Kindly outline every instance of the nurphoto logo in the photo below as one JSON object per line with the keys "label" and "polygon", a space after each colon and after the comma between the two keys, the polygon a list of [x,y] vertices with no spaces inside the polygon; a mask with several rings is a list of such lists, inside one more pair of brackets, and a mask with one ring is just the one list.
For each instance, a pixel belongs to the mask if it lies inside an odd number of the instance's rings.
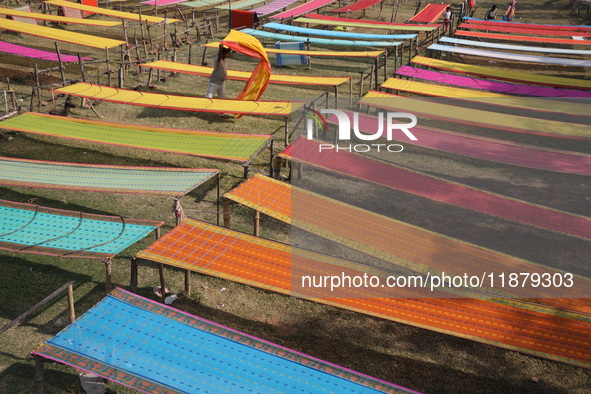
{"label": "nurphoto logo", "polygon": [[[384,136],[388,141],[392,141],[394,132],[402,132],[409,140],[416,141],[417,139],[409,130],[417,124],[417,119],[415,115],[408,113],[396,112],[378,113],[378,125],[377,130],[373,133],[368,133],[366,129],[362,134],[359,128],[359,113],[355,112],[347,112],[335,109],[320,109],[320,112],[307,108],[307,113],[309,117],[307,120],[307,138],[310,140],[314,138],[315,130],[315,123],[320,129],[327,130],[328,124],[323,114],[330,114],[335,117],[338,123],[336,144],[323,143],[319,145],[319,151],[328,150],[336,150],[337,152],[341,150],[352,151],[362,153],[372,150],[380,151],[385,149],[389,152],[397,153],[403,151],[403,146],[399,144],[386,144],[382,143],[362,144],[352,144],[351,140],[353,136],[359,140],[364,141],[374,141]],[[410,119],[409,123],[395,123],[395,120],[402,119]],[[351,115],[353,119],[353,127],[351,127]],[[345,142],[349,142],[348,146]]]}

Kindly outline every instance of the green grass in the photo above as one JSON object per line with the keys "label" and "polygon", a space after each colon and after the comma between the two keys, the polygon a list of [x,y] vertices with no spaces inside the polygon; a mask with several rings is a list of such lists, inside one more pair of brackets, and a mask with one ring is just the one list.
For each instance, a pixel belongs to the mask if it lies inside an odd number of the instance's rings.
{"label": "green grass", "polygon": [[[202,317],[317,357],[415,390],[430,393],[588,393],[591,382],[590,371],[470,341],[338,309],[199,274],[192,274],[192,295],[182,294],[184,272],[166,267],[167,288],[181,295],[173,306]],[[308,170],[302,184],[315,190],[339,190],[339,196],[346,202],[450,236],[550,266],[570,267],[587,273],[589,243],[497,220],[489,221],[486,216],[378,188],[368,189],[361,183]],[[381,158],[438,176],[513,197],[591,217],[588,177],[533,170],[461,157],[406,145],[404,153]],[[0,281],[0,326],[9,322],[64,283],[74,279],[77,315],[83,313],[104,296],[105,269],[101,261],[0,252],[3,271]],[[216,168],[222,170],[222,191],[229,191],[242,181],[242,168],[238,163],[17,133],[8,133],[12,140],[0,139],[0,155],[30,159],[120,165]],[[79,192],[11,187],[0,188],[0,198],[69,210],[165,221],[164,232],[169,231],[175,224],[171,197]],[[66,300],[63,295],[15,328],[0,336],[0,393],[32,393],[34,361],[28,352],[67,325]],[[277,152],[283,148],[283,120],[275,117],[245,117],[238,119],[221,119],[216,115],[102,103],[95,107],[103,120],[154,126],[276,135]],[[372,64],[369,60],[313,58],[311,71],[300,66],[274,69],[277,73],[324,76],[352,76],[356,84],[360,72]],[[0,59],[2,82],[9,78],[23,106],[29,107],[34,61],[4,54]],[[568,2],[544,3],[538,0],[517,6],[517,21],[580,24],[582,19],[563,10]],[[215,223],[216,182],[210,182],[181,198],[186,215]],[[161,72],[154,92],[202,96],[206,92],[207,78]],[[454,125],[455,130],[559,149],[589,152],[590,145],[571,141],[560,144],[547,137],[519,135]],[[55,363],[46,364],[46,393],[65,393],[67,385],[80,385],[74,369]],[[129,286],[129,259],[154,241],[150,236],[113,258],[113,281],[115,286]],[[320,96],[324,89],[285,85],[270,85],[262,98],[268,101]],[[139,295],[155,299],[151,287],[159,285],[157,265],[142,260],[139,273]],[[284,242],[290,241],[290,227],[264,216],[261,220],[261,236]],[[232,229],[252,233],[252,209],[232,205]],[[305,239],[308,246],[358,260],[366,257],[310,237]],[[3,40],[53,51],[53,42],[4,33]],[[110,29],[67,26],[61,28],[121,39],[121,28]],[[103,58],[102,52],[59,43],[63,53]],[[568,71],[539,67],[536,72],[590,79],[589,70]],[[256,62],[238,54],[228,61],[231,68],[251,71]],[[128,89],[147,82],[148,72],[135,75],[130,69],[125,85]],[[44,91],[42,112],[63,108],[63,97],[52,103],[49,91]],[[411,16],[415,6],[411,1],[401,4],[397,23]],[[255,170],[266,171],[269,156],[266,151],[252,163]],[[244,82],[227,81],[228,98],[239,94]],[[71,116],[98,119],[92,111],[79,107],[72,110]],[[58,71],[42,77],[41,84],[60,81]],[[80,78],[77,65],[67,65],[67,78]],[[188,61],[187,46],[178,49],[177,61]],[[86,67],[86,75],[94,74],[106,66],[98,64]],[[201,61],[202,50],[193,46],[192,63]],[[112,392],[131,393],[130,389],[110,383]],[[385,5],[381,20],[390,20],[391,2]],[[476,16],[482,16],[491,3],[479,3]],[[141,38],[138,27],[129,27],[128,36]],[[38,61],[39,69],[56,66],[53,62]],[[117,50],[109,53],[114,66],[120,59]],[[378,9],[368,11],[367,19],[377,19]],[[225,36],[224,18],[216,41]],[[482,59],[477,61],[492,66],[503,66]],[[534,375],[541,380],[537,383],[529,381]],[[439,121],[430,126],[445,127]],[[93,82],[107,83],[105,77]]]}

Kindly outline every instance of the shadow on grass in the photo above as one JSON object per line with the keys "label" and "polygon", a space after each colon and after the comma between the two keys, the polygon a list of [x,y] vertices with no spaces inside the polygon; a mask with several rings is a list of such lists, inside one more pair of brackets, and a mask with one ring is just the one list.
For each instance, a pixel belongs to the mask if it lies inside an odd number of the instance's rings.
{"label": "shadow on grass", "polygon": [[44,197],[40,197],[39,195],[27,193],[23,193],[8,189],[0,188],[0,199],[2,199],[10,201],[35,204],[40,206],[71,211],[78,211],[100,215],[113,216],[113,213],[101,210],[90,208],[92,207],[78,205]]}
{"label": "shadow on grass", "polygon": [[[34,379],[35,369],[33,356],[30,356],[30,363],[16,363],[12,364],[6,369],[0,372],[0,387],[4,393],[34,393]],[[63,366],[53,361],[45,360],[44,371],[45,382],[44,383],[44,392],[47,394],[68,392],[67,386],[71,385],[80,387],[80,383],[74,369]],[[23,391],[25,387],[30,389],[26,391]]]}
{"label": "shadow on grass", "polygon": [[[3,273],[0,277],[0,299],[11,301],[0,303],[0,316],[9,320],[13,320],[56,290],[61,286],[70,281],[74,281],[74,294],[76,287],[91,280],[91,276],[79,274],[50,265],[27,260],[26,257],[11,257],[3,254],[2,261]],[[24,325],[33,318],[62,300],[66,299],[65,291],[25,320]]]}
{"label": "shadow on grass", "polygon": [[[363,316],[353,312],[333,309],[319,316],[287,316],[268,322],[246,319],[225,311],[209,307],[182,296],[174,306],[203,318],[326,361],[405,387],[427,393],[449,393],[453,392],[480,393],[543,393],[566,394],[566,391],[549,382],[532,383],[520,354],[512,352],[516,357],[508,360],[506,350],[472,341],[376,318]],[[489,371],[504,368],[505,374],[491,375]],[[429,361],[441,358],[448,359],[449,363],[437,363]],[[151,289],[140,289],[140,293],[150,297]],[[389,354],[375,349],[388,349],[393,347],[397,349]],[[361,326],[356,323],[361,316],[363,320]],[[546,361],[533,358],[534,363]],[[482,358],[484,352],[488,357]]]}

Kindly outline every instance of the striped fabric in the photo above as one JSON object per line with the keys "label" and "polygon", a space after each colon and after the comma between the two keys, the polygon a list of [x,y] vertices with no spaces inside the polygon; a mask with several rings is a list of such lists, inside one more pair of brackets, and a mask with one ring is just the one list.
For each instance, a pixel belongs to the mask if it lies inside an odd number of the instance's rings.
{"label": "striped fabric", "polygon": [[172,152],[212,158],[248,162],[270,142],[273,137],[268,135],[221,133],[201,131],[161,128],[104,122],[34,113],[26,113],[19,116],[8,119],[0,123],[0,128],[64,138],[69,138],[108,144],[153,150]]}
{"label": "striped fabric", "polygon": [[[308,65],[308,57],[303,55],[297,55],[277,53],[275,59],[275,66],[298,65]],[[275,49],[279,50],[283,49],[295,51],[305,51],[305,44],[302,42],[279,42],[279,41],[275,43]],[[273,75],[270,77],[273,78]]]}
{"label": "striped fabric", "polygon": [[[460,87],[464,87],[476,89],[480,89],[507,94],[543,97],[553,97],[576,98],[591,97],[591,91],[545,87],[520,84],[468,77],[421,69],[408,66],[400,66],[396,72],[399,75],[452,85]],[[382,86],[386,88],[390,80],[389,78]]]}
{"label": "striped fabric", "polygon": [[38,37],[75,44],[100,49],[111,48],[125,43],[125,41],[117,40],[68,31],[42,26],[33,25],[0,18],[0,29],[4,29]]}
{"label": "striped fabric", "polygon": [[[6,42],[0,40],[0,52],[32,58],[37,59],[49,60],[54,61],[59,61],[57,53],[41,50],[31,48]],[[78,57],[76,56],[61,54],[61,62],[78,62]],[[82,60],[89,60],[93,58],[83,57],[82,56]]]}
{"label": "striped fabric", "polygon": [[591,60],[586,60],[567,58],[562,58],[526,55],[502,52],[489,51],[467,48],[437,44],[432,44],[427,48],[430,50],[481,57],[502,59],[517,62],[524,62],[544,64],[549,64],[574,67],[591,67]]}
{"label": "striped fabric", "polygon": [[56,92],[92,99],[132,105],[190,111],[201,112],[228,113],[256,115],[276,115],[287,116],[302,104],[297,103],[270,101],[253,101],[222,99],[211,99],[200,97],[176,96],[164,94],[141,92],[88,83],[80,83],[54,90]]}
{"label": "striped fabric", "polygon": [[334,393],[345,394],[411,394],[415,392],[297,352],[147,299],[118,288],[68,327],[35,349],[32,353],[95,374],[145,393],[168,394],[211,392],[240,393],[296,393],[305,390],[306,394]]}
{"label": "striped fabric", "polygon": [[184,0],[149,0],[140,2],[142,4],[150,5],[155,6],[163,6],[180,3],[186,1]]}
{"label": "striped fabric", "polygon": [[313,44],[324,45],[356,46],[375,47],[394,47],[402,45],[402,42],[392,41],[370,41],[354,40],[330,39],[311,37],[286,35],[288,34],[273,33],[265,31],[253,29],[243,29],[242,32],[255,36],[260,37],[283,41],[304,42],[308,42]]}
{"label": "striped fabric", "polygon": [[279,11],[298,1],[296,0],[275,0],[256,8],[252,9],[252,11],[260,15],[265,16]]}
{"label": "striped fabric", "polygon": [[218,174],[219,170],[207,169],[140,167],[97,165],[55,162],[29,160],[0,157],[0,184],[12,186],[47,188],[52,189],[93,191],[141,194],[152,194],[182,196]]}
{"label": "striped fabric", "polygon": [[545,36],[576,36],[591,37],[591,31],[587,32],[575,31],[536,29],[528,29],[513,27],[512,23],[494,25],[488,24],[463,23],[458,26],[462,29],[483,30],[496,32],[509,33],[515,33],[528,35]]}
{"label": "striped fabric", "polygon": [[432,31],[437,29],[438,25],[431,27],[423,25],[399,24],[392,24],[384,23],[377,24],[370,21],[363,21],[354,19],[333,17],[334,19],[319,18],[313,17],[309,17],[309,15],[318,15],[316,14],[308,14],[307,16],[294,19],[294,22],[332,26],[356,27],[368,29],[394,30],[417,31]]}
{"label": "striped fabric", "polygon": [[[450,97],[458,99],[516,108],[522,108],[539,111],[559,113],[562,114],[588,116],[587,120],[591,125],[591,113],[589,104],[572,102],[561,100],[552,100],[524,97],[517,97],[480,90],[472,90],[415,81],[405,80],[394,78],[389,78],[380,86],[384,88],[415,93],[426,96],[446,97]],[[491,101],[490,98],[498,98]],[[583,93],[586,91],[578,91]]]}
{"label": "striped fabric", "polygon": [[[367,20],[363,20],[351,18],[344,18],[312,13],[304,15],[304,18],[314,19],[315,20],[330,21],[348,23],[348,22],[355,23],[360,23],[368,26],[375,27],[379,26],[386,27],[391,27],[391,30],[401,30],[430,31],[437,28],[443,26],[440,24],[430,24],[410,25],[406,23],[392,23],[383,21]],[[403,29],[404,26],[407,29]]]}
{"label": "striped fabric", "polygon": [[272,19],[286,19],[296,17],[314,10],[320,9],[321,7],[326,6],[334,2],[336,0],[312,0],[292,9],[285,11],[275,15],[271,16]]}
{"label": "striped fabric", "polygon": [[233,3],[228,3],[228,5],[224,5],[215,7],[217,9],[225,9],[240,10],[245,8],[252,7],[257,4],[261,3],[265,0],[239,0],[241,1],[231,2]]}
{"label": "striped fabric", "polygon": [[[285,84],[311,85],[338,86],[350,81],[351,77],[325,77],[303,76],[292,75],[272,74],[269,81],[270,83]],[[200,66],[161,60],[150,63],[141,64],[142,67],[158,69],[190,74],[194,75],[209,76],[213,70],[213,67]],[[228,70],[228,78],[238,80],[249,80],[251,73],[246,71]],[[293,45],[298,43],[289,43]]]}
{"label": "striped fabric", "polygon": [[[366,274],[384,278],[392,272],[333,258],[194,220],[187,219],[145,250],[137,254],[137,257],[282,293],[300,296],[318,302],[493,345],[583,367],[591,366],[591,346],[584,338],[589,336],[591,325],[587,316],[576,312],[566,312],[561,316],[552,316],[557,310],[514,300],[507,300],[504,304],[472,299],[446,299],[437,291],[428,295],[418,290],[401,290],[408,298],[389,298],[384,289],[348,288],[345,297],[340,297],[329,289],[302,287],[302,277],[310,275],[361,275]],[[242,185],[260,196],[266,196],[277,201],[273,204],[280,208],[286,194],[291,196],[288,184],[267,182],[270,187],[265,194],[259,188],[249,189],[255,177]],[[320,214],[330,208],[325,200],[320,206],[308,205]],[[344,212],[340,204],[336,212]]]}
{"label": "striped fabric", "polygon": [[449,37],[443,37],[439,38],[439,41],[447,44],[479,47],[511,51],[526,52],[535,52],[568,55],[591,55],[591,50],[566,49],[562,48],[556,48],[542,47],[518,45],[511,45],[487,42],[475,40],[468,40]]}
{"label": "striped fabric", "polygon": [[[194,8],[205,7],[213,5],[216,5],[224,2],[228,0],[198,0],[196,1],[189,1],[182,4],[184,6],[186,6]],[[175,3],[180,1],[174,0],[169,0],[175,2]],[[150,2],[151,3],[152,3],[156,0],[149,0]]]}
{"label": "striped fabric", "polygon": [[[296,51],[283,49],[265,48],[266,52],[269,54],[273,54],[280,53],[284,54],[301,55],[309,56],[332,57],[360,57],[375,58],[382,55],[386,52],[382,50],[372,51],[314,51],[316,50]],[[220,43],[221,42],[210,42],[212,43],[203,44],[202,46],[210,48],[218,48]]]}
{"label": "striped fabric", "polygon": [[30,19],[48,21],[52,22],[85,25],[108,27],[117,26],[121,24],[120,22],[114,22],[91,19],[72,18],[53,15],[30,12],[26,12],[0,7],[0,15],[6,15],[12,17],[18,17],[18,21],[22,21]]}
{"label": "striped fabric", "polygon": [[408,20],[409,22],[418,23],[432,23],[436,22],[450,5],[448,4],[438,4],[434,3],[432,4],[426,4],[425,8]]}
{"label": "striped fabric", "polygon": [[487,20],[469,17],[462,18],[470,23],[506,27],[510,27],[527,29],[540,30],[570,31],[587,32],[591,32],[591,26],[585,25],[566,25],[544,24],[527,23],[513,22],[508,23],[504,21],[492,20]]}
{"label": "striped fabric", "polygon": [[272,22],[262,26],[266,28],[275,30],[291,32],[304,35],[305,36],[314,35],[318,36],[331,37],[346,39],[355,39],[359,40],[363,39],[384,41],[389,40],[411,40],[416,38],[417,34],[398,34],[394,35],[376,34],[369,34],[345,32],[330,30],[316,29],[300,27]]}
{"label": "striped fabric", "polygon": [[414,63],[463,74],[474,75],[499,80],[512,81],[525,84],[565,88],[576,89],[591,90],[591,81],[586,80],[552,76],[509,70],[452,62],[419,56],[415,56],[411,61]]}
{"label": "striped fabric", "polygon": [[92,258],[101,259],[110,258],[147,236],[151,232],[161,226],[164,222],[130,219],[120,217],[99,215],[48,208],[30,204],[25,204],[0,200],[0,249],[17,252],[55,255],[65,257]]}
{"label": "striped fabric", "polygon": [[[116,18],[139,21],[141,18],[141,21],[152,23],[159,23],[164,22],[165,18],[152,16],[142,15],[132,13],[113,10],[99,7],[80,4],[64,0],[44,0],[45,3],[61,7],[66,7],[92,13],[110,16]],[[179,22],[182,20],[176,19],[168,19],[169,23]]]}
{"label": "striped fabric", "polygon": [[[373,159],[367,156],[344,151],[328,150],[320,151],[319,142],[299,137],[278,156],[331,172],[431,199],[436,201],[491,215],[522,224],[584,239],[591,240],[591,218],[549,208],[463,185],[389,163]],[[418,141],[413,141],[414,145],[423,146],[473,157],[490,159],[493,154],[515,159],[523,163],[532,156],[541,163],[549,163],[549,167],[555,166],[554,162],[566,161],[569,157],[557,153],[534,150],[534,147],[527,148],[456,133],[439,133],[435,130],[414,127],[412,132],[417,135]],[[582,157],[572,155],[571,168],[589,167],[591,163],[591,156]],[[360,131],[374,130],[378,119],[362,118],[359,123]],[[591,168],[585,171],[591,175]]]}
{"label": "striped fabric", "polygon": [[587,40],[566,39],[547,37],[526,36],[511,34],[502,34],[463,30],[458,30],[454,31],[454,35],[459,36],[482,38],[488,39],[509,41],[524,42],[547,43],[555,44],[578,45],[582,45],[586,46],[591,45],[591,41]]}
{"label": "striped fabric", "polygon": [[[30,23],[28,24],[38,25],[36,18],[21,17],[20,14],[25,12],[30,13],[34,13],[33,8],[31,5],[27,5],[25,6],[24,6],[12,9],[14,13],[14,14],[9,16],[12,20],[24,23]],[[4,8],[0,8],[1,9],[6,9]]]}
{"label": "striped fabric", "polygon": [[[550,136],[558,136],[575,139],[591,140],[588,124],[574,123],[569,123],[562,121],[548,120],[529,117],[505,114],[501,116],[497,112],[474,109],[467,109],[449,104],[444,104],[427,99],[406,97],[375,91],[369,91],[358,103],[375,107],[389,109],[395,109],[435,119],[439,119],[477,125],[511,131]],[[497,99],[501,105],[505,98]]]}
{"label": "striped fabric", "polygon": [[340,8],[327,11],[333,13],[352,12],[356,11],[363,10],[376,5],[380,3],[385,0],[358,0],[358,1]]}

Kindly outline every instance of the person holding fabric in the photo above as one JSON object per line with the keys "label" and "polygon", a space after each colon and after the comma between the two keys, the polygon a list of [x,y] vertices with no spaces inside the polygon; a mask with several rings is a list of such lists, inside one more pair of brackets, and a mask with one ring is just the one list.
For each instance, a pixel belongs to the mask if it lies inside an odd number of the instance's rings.
{"label": "person holding fabric", "polygon": [[486,13],[484,17],[485,20],[494,20],[496,19],[497,11],[497,6],[495,5],[493,5]]}
{"label": "person holding fabric", "polygon": [[225,45],[220,44],[218,54],[214,62],[214,69],[210,77],[206,98],[212,98],[216,93],[218,98],[223,99],[225,98],[225,81],[227,77],[227,65],[226,60],[230,55],[232,51],[231,49],[224,46]]}
{"label": "person holding fabric", "polygon": [[503,16],[502,20],[505,21],[509,21],[509,22],[513,20],[515,16],[516,8],[516,1],[514,0],[509,3],[506,13]]}

